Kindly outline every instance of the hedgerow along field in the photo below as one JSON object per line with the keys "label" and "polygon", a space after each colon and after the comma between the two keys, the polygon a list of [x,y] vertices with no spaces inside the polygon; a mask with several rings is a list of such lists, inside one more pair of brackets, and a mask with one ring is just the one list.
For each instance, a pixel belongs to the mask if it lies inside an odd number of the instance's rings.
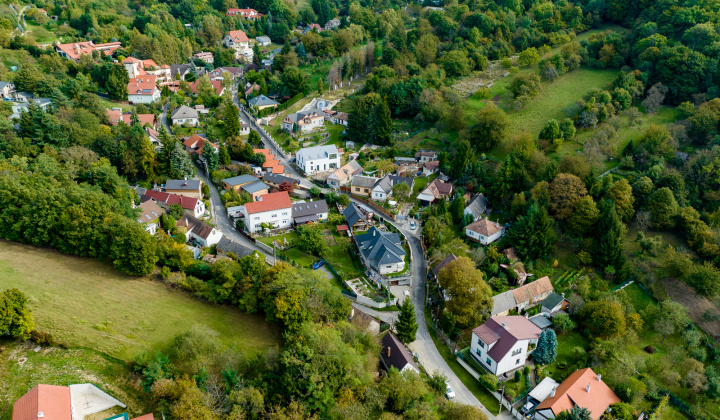
{"label": "hedgerow along field", "polygon": [[26,294],[34,314],[37,331],[50,332],[56,341],[70,347],[90,348],[123,360],[130,360],[140,352],[166,348],[175,337],[188,331],[191,327],[200,324],[218,332],[224,343],[246,351],[262,350],[280,343],[280,329],[267,323],[262,315],[250,315],[232,307],[205,303],[184,292],[170,289],[165,285],[150,278],[134,278],[117,273],[110,266],[89,258],[82,258],[64,255],[54,251],[4,241],[0,241],[0,289],[17,288]]}

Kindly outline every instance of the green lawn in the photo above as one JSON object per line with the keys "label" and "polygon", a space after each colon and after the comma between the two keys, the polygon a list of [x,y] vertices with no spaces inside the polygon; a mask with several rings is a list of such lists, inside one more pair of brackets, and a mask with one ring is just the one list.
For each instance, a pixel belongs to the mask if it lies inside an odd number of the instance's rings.
{"label": "green lawn", "polygon": [[304,268],[310,268],[314,262],[318,261],[320,258],[314,256],[303,252],[298,249],[298,247],[294,247],[287,250],[283,251],[283,254]]}
{"label": "green lawn", "polygon": [[290,245],[294,245],[299,238],[298,232],[294,230],[284,234],[264,237],[255,238],[259,241],[271,247],[274,240],[281,244],[286,240]]}
{"label": "green lawn", "polygon": [[[585,358],[585,353],[575,354],[575,348],[581,348],[586,351],[590,343],[581,334],[576,331],[572,331],[564,334],[558,335],[557,339],[558,343],[557,352],[557,356],[555,362],[547,366],[543,367],[543,374],[551,377],[560,383],[569,375],[576,370],[576,364]],[[566,365],[562,368],[560,366],[564,364]]]}
{"label": "green lawn", "polygon": [[[341,278],[341,280],[345,280],[364,276],[364,268],[359,258],[352,253],[348,251],[346,247],[339,245],[334,245],[330,244],[328,253],[325,257],[325,260],[331,264]],[[335,233],[331,235],[336,242],[342,236]]]}
{"label": "green lawn", "polygon": [[220,333],[225,343],[246,350],[259,350],[278,344],[280,340],[280,329],[266,323],[262,315],[249,315],[231,307],[203,303],[189,294],[171,289],[150,278],[134,278],[117,273],[108,265],[89,258],[81,258],[64,255],[54,251],[0,241],[0,289],[17,288],[26,294],[34,314],[37,330],[51,333],[55,340],[70,347],[90,348],[124,360],[130,360],[138,353],[145,350],[162,349],[169,345],[172,339],[197,324],[204,325]]}
{"label": "green lawn", "polygon": [[438,174],[433,174],[427,177],[419,177],[414,179],[414,183],[412,195],[413,197],[415,196],[427,187],[428,184],[438,177]]}
{"label": "green lawn", "polygon": [[132,106],[128,104],[111,101],[102,97],[99,97],[99,99],[101,107],[108,109],[117,108],[122,108],[123,112],[128,111],[132,111]]}
{"label": "green lawn", "polygon": [[326,124],[326,127],[330,135],[330,138],[327,144],[334,144],[339,148],[343,148],[345,142],[341,139],[340,134],[347,128],[343,125],[339,124]]}

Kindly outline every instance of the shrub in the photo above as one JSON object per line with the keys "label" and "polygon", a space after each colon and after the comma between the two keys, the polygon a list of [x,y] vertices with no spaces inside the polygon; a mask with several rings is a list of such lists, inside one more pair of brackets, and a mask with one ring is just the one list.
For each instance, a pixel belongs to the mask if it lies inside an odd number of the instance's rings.
{"label": "shrub", "polygon": [[485,373],[480,375],[478,379],[479,384],[490,391],[497,391],[498,387],[498,379],[496,376],[489,373]]}
{"label": "shrub", "polygon": [[520,370],[516,370],[514,373],[514,380],[517,382],[521,381],[522,375]]}
{"label": "shrub", "polygon": [[30,340],[35,343],[39,345],[55,345],[54,339],[51,334],[47,332],[43,332],[35,330],[30,331]]}
{"label": "shrub", "polygon": [[530,366],[528,365],[526,365],[523,369],[523,371],[525,375],[529,375],[531,370]]}
{"label": "shrub", "polygon": [[649,345],[645,347],[644,350],[650,354],[654,354],[655,352],[655,348],[651,345]]}

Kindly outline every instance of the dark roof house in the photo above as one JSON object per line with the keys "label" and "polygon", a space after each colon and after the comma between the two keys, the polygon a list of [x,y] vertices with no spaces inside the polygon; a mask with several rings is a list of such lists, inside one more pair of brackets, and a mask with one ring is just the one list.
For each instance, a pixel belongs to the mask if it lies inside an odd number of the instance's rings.
{"label": "dark roof house", "polygon": [[343,211],[343,215],[347,222],[348,226],[359,229],[364,229],[367,225],[367,221],[365,213],[357,206],[353,203],[350,203],[347,208]]}
{"label": "dark roof house", "polygon": [[451,262],[456,260],[459,258],[452,253],[442,261],[435,267],[432,269],[435,276],[437,277],[441,269]]}
{"label": "dark roof house", "polygon": [[359,249],[372,268],[377,268],[383,265],[390,264],[396,264],[404,262],[404,258],[406,253],[401,244],[400,236],[396,233],[384,232],[373,226],[364,234],[355,237]]}
{"label": "dark roof house", "polygon": [[234,254],[236,257],[240,258],[252,255],[256,252],[252,249],[235,242],[225,237],[222,237],[215,248],[221,253],[226,255],[230,253]]}
{"label": "dark roof house", "polygon": [[411,354],[398,338],[389,331],[381,340],[382,348],[380,356],[381,356],[381,361],[386,370],[389,370],[394,367],[399,371],[412,370],[419,373],[419,370],[413,359]]}
{"label": "dark roof house", "polygon": [[329,211],[327,202],[324,200],[318,200],[294,204],[292,208],[292,216],[296,224],[300,224],[304,223],[313,222],[326,218]]}
{"label": "dark roof house", "polygon": [[488,201],[486,197],[481,193],[475,195],[467,205],[464,211],[464,214],[471,214],[475,220],[480,219],[487,209]]}

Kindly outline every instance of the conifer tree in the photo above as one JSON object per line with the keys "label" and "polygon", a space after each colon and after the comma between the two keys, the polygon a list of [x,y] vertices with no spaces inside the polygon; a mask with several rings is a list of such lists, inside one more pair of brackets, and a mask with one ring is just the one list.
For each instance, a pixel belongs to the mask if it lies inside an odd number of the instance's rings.
{"label": "conifer tree", "polygon": [[602,213],[595,230],[597,237],[595,243],[594,261],[602,268],[611,267],[618,269],[625,263],[624,251],[624,243],[623,238],[625,230],[625,226],[620,220],[613,204],[609,201],[604,201],[602,205]]}
{"label": "conifer tree", "polygon": [[535,362],[544,365],[548,365],[554,362],[557,355],[557,340],[555,332],[549,329],[545,329],[540,335],[537,346],[533,354],[533,358]]}
{"label": "conifer tree", "polygon": [[396,334],[397,336],[402,342],[407,344],[415,341],[418,326],[415,315],[415,307],[409,298],[405,298],[399,309],[400,309],[398,319],[395,324]]}
{"label": "conifer tree", "polygon": [[553,221],[549,216],[546,209],[533,201],[529,207],[525,216],[520,217],[518,221],[508,234],[508,239],[510,243],[514,243],[516,249],[522,258],[532,260],[540,258],[546,258],[550,256],[554,249],[555,242],[557,238]]}

